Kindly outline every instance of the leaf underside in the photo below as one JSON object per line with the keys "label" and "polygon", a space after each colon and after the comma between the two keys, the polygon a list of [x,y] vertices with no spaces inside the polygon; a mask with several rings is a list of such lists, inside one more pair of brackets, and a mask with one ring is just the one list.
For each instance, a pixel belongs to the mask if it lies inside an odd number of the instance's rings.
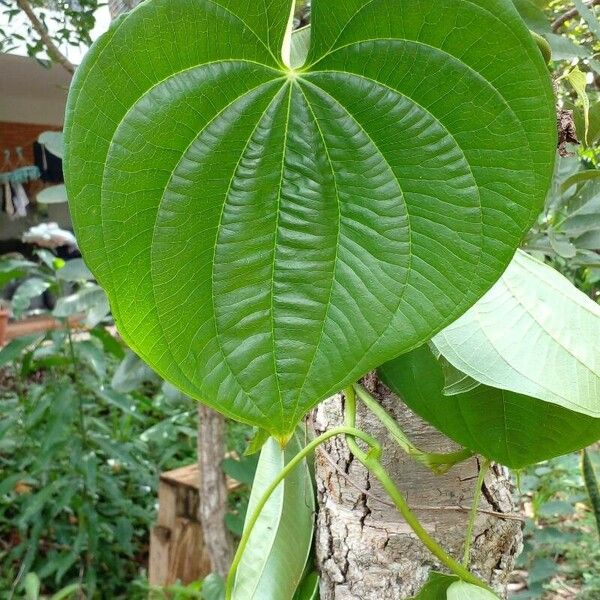
{"label": "leaf underside", "polygon": [[424,342],[467,310],[497,280],[541,206],[552,174],[556,139],[553,94],[542,56],[509,0],[358,0],[313,2],[310,51],[305,65],[293,71],[282,64],[280,51],[291,8],[289,0],[254,2],[235,0],[151,0],[122,18],[94,45],[76,74],[67,105],[65,172],[73,220],[86,262],[107,291],[120,332],[136,352],[167,380],[229,416],[260,426],[281,438],[287,436],[309,408],[374,367]]}
{"label": "leaf underside", "polygon": [[600,419],[590,417],[544,401],[513,392],[484,385],[480,385],[469,391],[448,396],[443,393],[445,382],[442,364],[437,360],[426,343],[421,347],[397,358],[380,367],[379,373],[384,383],[400,396],[409,407],[440,431],[464,447],[506,466],[517,469],[583,448],[600,439]]}
{"label": "leaf underside", "polygon": [[[308,463],[305,459],[279,485],[261,512],[252,532],[236,573],[233,600],[259,600],[263,598],[292,598],[301,580],[312,545],[315,503],[314,491]],[[275,439],[269,438],[262,449],[253,484],[247,515],[247,520],[266,489],[284,467],[306,444],[301,430],[297,430],[283,451]]]}
{"label": "leaf underside", "polygon": [[600,418],[600,355],[597,350],[600,337],[600,306],[579,290],[557,271],[519,250],[507,270],[493,288],[460,318],[432,339],[436,349],[456,368],[484,384],[531,396],[591,417]]}

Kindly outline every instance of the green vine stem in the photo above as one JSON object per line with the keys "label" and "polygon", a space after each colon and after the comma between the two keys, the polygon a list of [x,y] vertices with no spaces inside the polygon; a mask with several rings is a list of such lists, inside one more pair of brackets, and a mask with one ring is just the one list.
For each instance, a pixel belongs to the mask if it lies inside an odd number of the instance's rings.
{"label": "green vine stem", "polygon": [[[430,536],[410,509],[405,499],[379,460],[381,455],[370,452],[365,453],[358,445],[353,437],[347,436],[347,443],[352,453],[380,482],[402,516],[419,539],[436,558],[451,571],[467,583],[489,590],[489,586],[453,558]],[[356,397],[354,387],[343,390],[346,401],[345,412],[345,425],[354,430],[356,421]]]}
{"label": "green vine stem", "polygon": [[589,495],[592,508],[595,518],[599,536],[600,536],[600,490],[594,468],[588,452],[585,448],[582,452],[582,473],[586,488]]}
{"label": "green vine stem", "polygon": [[483,459],[479,469],[479,473],[477,479],[466,531],[464,548],[463,565],[467,568],[469,567],[471,554],[471,547],[473,536],[475,522],[481,498],[485,478],[490,468],[490,461],[486,459]]}
{"label": "green vine stem", "polygon": [[[410,509],[404,498],[381,463],[381,446],[377,440],[355,427],[356,415],[356,395],[353,387],[343,391],[346,399],[345,425],[325,432],[313,440],[290,460],[265,490],[246,524],[226,580],[225,595],[226,600],[231,600],[234,588],[236,572],[258,519],[267,502],[280,483],[309,455],[319,446],[332,437],[344,435],[351,451],[362,464],[379,480],[400,513],[421,541],[440,562],[464,581],[485,589],[490,589],[487,585],[449,555],[445,551],[427,532]],[[416,450],[418,456],[425,454],[414,447],[398,426],[396,433],[403,440],[404,446],[413,449],[409,454],[414,455]],[[393,420],[364,389],[365,395],[371,399],[383,412],[390,426]],[[356,439],[362,440],[370,449],[366,452],[357,445]],[[448,455],[437,455],[446,457],[446,466]]]}
{"label": "green vine stem", "polygon": [[277,487],[296,467],[322,443],[335,436],[344,435],[361,439],[370,447],[369,455],[379,458],[381,454],[380,444],[373,438],[367,434],[353,427],[341,426],[324,433],[313,440],[291,459],[289,463],[285,466],[266,489],[244,527],[243,533],[227,577],[225,595],[227,600],[231,600],[235,581],[236,572],[247,545],[253,529],[264,507]]}
{"label": "green vine stem", "polygon": [[449,453],[428,453],[419,449],[408,438],[397,422],[365,388],[359,384],[353,386],[355,392],[358,397],[365,405],[380,421],[386,428],[396,442],[410,457],[424,465],[430,469],[436,474],[443,474],[450,470],[453,466],[470,458],[473,456],[473,452],[467,449],[463,449]]}

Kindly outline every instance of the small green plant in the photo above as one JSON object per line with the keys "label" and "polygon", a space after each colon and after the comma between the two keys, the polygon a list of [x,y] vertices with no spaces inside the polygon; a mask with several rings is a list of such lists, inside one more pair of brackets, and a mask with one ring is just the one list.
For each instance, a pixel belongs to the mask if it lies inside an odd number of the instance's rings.
{"label": "small green plant", "polygon": [[[593,514],[588,505],[586,487],[578,463],[578,455],[573,454],[556,458],[526,469],[521,477],[521,489],[526,509],[532,516],[527,519],[525,530],[525,548],[519,559],[518,567],[527,569],[527,589],[515,594],[515,600],[537,600],[554,591],[569,589],[573,597],[579,600],[592,600],[600,596],[600,547]],[[598,450],[591,450],[589,454],[593,465],[600,466]]]}
{"label": "small green plant", "polygon": [[[47,252],[41,252],[38,262],[11,259],[0,261],[0,274],[26,279],[17,292],[30,280],[44,281],[44,289],[52,290],[57,303],[53,312],[66,326],[62,329],[15,339],[0,351],[2,390],[0,399],[0,597],[19,598],[36,584],[43,593],[53,589],[57,599],[85,593],[88,598],[96,597],[100,582],[102,597],[129,597],[127,582],[136,579],[146,559],[148,531],[154,520],[158,471],[194,461],[196,446],[196,412],[192,405],[161,391],[158,377],[152,385],[135,380],[127,392],[119,391],[123,378],[132,383],[132,373],[122,366],[126,350],[108,329],[112,321],[103,321],[108,307],[104,295],[80,260],[64,262]],[[69,319],[76,316],[79,323],[92,325],[85,333],[71,328]],[[25,312],[33,295],[20,293],[21,312]]]}
{"label": "small green plant", "polygon": [[[253,446],[263,448],[243,533],[225,588],[226,599],[272,598],[291,600],[303,577],[312,537],[312,495],[306,459],[315,447],[334,436],[344,436],[353,455],[377,478],[417,536],[453,576],[431,576],[441,598],[495,598],[486,583],[468,570],[469,538],[462,563],[447,553],[423,528],[381,463],[381,443],[355,427],[356,399],[368,406],[409,454],[439,473],[476,452],[516,467],[545,459],[597,439],[600,428],[600,367],[592,349],[600,329],[600,308],[555,271],[516,249],[541,210],[552,180],[557,145],[555,103],[545,56],[510,0],[441,1],[400,0],[313,1],[310,26],[292,34],[294,2],[152,0],[121,19],[92,48],[74,80],[67,109],[65,170],[73,219],[85,260],[108,294],[119,330],[130,346],[167,381],[228,416],[259,428]],[[390,386],[466,449],[445,457],[421,452],[357,381],[369,370],[378,368]],[[308,410],[342,389],[346,400],[346,423],[302,444],[297,429]],[[539,417],[566,438],[559,443],[535,421]],[[485,417],[473,431],[464,422],[465,405],[468,419]]]}

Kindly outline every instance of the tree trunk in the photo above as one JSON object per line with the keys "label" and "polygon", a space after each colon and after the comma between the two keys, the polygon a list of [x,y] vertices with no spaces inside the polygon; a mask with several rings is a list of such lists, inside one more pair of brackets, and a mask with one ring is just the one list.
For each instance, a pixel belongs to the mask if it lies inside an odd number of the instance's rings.
{"label": "tree trunk", "polygon": [[[444,570],[414,535],[393,506],[380,486],[357,461],[353,460],[343,439],[335,438],[316,452],[316,471],[319,511],[317,519],[317,565],[321,575],[321,600],[395,600],[412,596],[421,588],[431,570]],[[357,425],[383,443],[383,464],[405,495],[409,504],[428,531],[457,559],[463,555],[466,525],[479,467],[476,457],[456,466],[447,475],[437,476],[407,457],[390,438],[381,424],[359,404]],[[515,515],[510,481],[504,469],[495,466],[486,477],[479,512],[476,520],[470,567],[493,586],[503,598],[506,593],[507,579],[522,545],[521,518]],[[424,450],[442,452],[456,450],[456,445],[417,417],[382,384],[371,375],[366,384],[370,391],[398,421],[411,440]],[[341,424],[344,396],[338,395],[320,405],[314,414],[314,425],[317,433]]]}
{"label": "tree trunk", "polygon": [[121,14],[135,8],[136,5],[140,3],[141,0],[108,0],[108,5],[110,14],[112,19],[114,19]]}
{"label": "tree trunk", "polygon": [[225,523],[225,517],[227,509],[227,490],[225,476],[221,467],[224,454],[224,443],[225,421],[222,415],[203,405],[199,405],[198,410],[199,423],[198,428],[198,454],[200,478],[198,518],[201,524],[207,552],[210,558],[212,571],[224,577],[227,573],[233,556],[233,547],[232,540]]}

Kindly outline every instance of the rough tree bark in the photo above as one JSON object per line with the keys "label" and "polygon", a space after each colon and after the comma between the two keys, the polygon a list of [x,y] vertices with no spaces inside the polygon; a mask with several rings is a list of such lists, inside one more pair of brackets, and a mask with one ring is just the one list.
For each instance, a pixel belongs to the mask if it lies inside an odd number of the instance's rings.
{"label": "rough tree bark", "polygon": [[201,524],[207,552],[210,558],[212,571],[224,577],[227,573],[233,556],[233,543],[225,524],[225,516],[227,508],[227,490],[225,476],[221,467],[224,454],[224,443],[225,421],[222,415],[203,405],[198,406],[198,454],[200,478],[198,518]]}
{"label": "rough tree bark", "polygon": [[112,19],[116,18],[117,16],[134,8],[142,0],[108,0],[108,5],[110,14]]}
{"label": "rough tree bark", "polygon": [[[352,460],[344,440],[336,438],[316,452],[316,472],[319,510],[317,520],[317,566],[321,573],[321,600],[395,600],[412,596],[421,588],[431,570],[441,567],[413,534],[389,501],[385,493],[358,461]],[[359,406],[357,426],[379,438],[384,448],[383,463],[407,498],[408,502],[426,528],[456,558],[462,557],[467,519],[479,466],[476,457],[456,466],[447,475],[437,476],[408,458],[388,436],[386,431],[374,417]],[[505,595],[507,579],[522,544],[521,519],[514,511],[510,482],[504,469],[495,466],[485,479],[481,504],[475,526],[471,568],[494,586],[501,595]],[[423,450],[442,452],[456,450],[456,445],[412,413],[382,384],[371,374],[366,385],[389,412],[394,415],[410,438]],[[319,433],[341,423],[344,398],[338,395],[319,406],[313,414],[314,428]]]}

